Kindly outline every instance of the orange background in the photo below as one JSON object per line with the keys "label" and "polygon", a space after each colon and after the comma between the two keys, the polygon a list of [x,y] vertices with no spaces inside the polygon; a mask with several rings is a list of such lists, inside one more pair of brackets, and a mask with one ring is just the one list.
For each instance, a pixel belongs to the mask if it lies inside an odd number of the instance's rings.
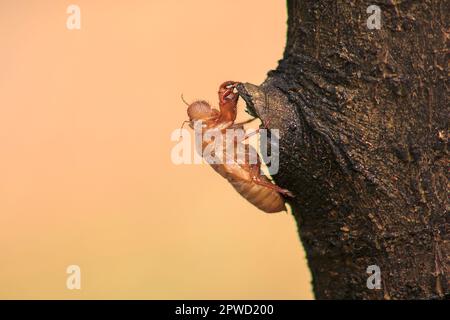
{"label": "orange background", "polygon": [[[163,1],[12,1],[0,0],[0,298],[33,298],[215,299],[312,299],[309,275],[294,221],[290,214],[264,214],[241,198],[230,185],[207,165],[174,165],[169,155],[174,144],[169,135],[186,119],[185,106],[179,97],[182,92],[189,101],[200,98],[216,103],[218,85],[226,79],[260,84],[282,56],[286,31],[286,8],[282,1],[262,0],[230,1],[207,0]],[[72,264],[81,266],[81,290],[67,290],[66,285],[66,267]],[[67,6],[76,3],[81,9],[81,30],[66,29]]]}

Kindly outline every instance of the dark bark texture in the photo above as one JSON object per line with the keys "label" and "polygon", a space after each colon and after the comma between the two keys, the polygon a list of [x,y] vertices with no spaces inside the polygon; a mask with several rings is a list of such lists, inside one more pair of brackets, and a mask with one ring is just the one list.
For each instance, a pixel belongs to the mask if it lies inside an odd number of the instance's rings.
{"label": "dark bark texture", "polygon": [[[386,1],[328,0],[289,0],[288,5],[288,35],[284,56],[276,70],[270,71],[265,82],[259,86],[244,83],[238,89],[249,110],[268,123],[269,128],[280,128],[280,172],[272,178],[280,185],[292,191],[296,197],[290,201],[312,274],[314,292],[317,299],[444,299],[449,297],[450,289],[448,276],[450,251],[448,203],[448,110],[447,106],[448,66],[448,27],[450,7],[447,0]],[[381,269],[381,289],[367,288],[367,267],[375,264]],[[381,29],[368,29],[366,21],[371,14],[366,11],[371,4],[381,8]]]}

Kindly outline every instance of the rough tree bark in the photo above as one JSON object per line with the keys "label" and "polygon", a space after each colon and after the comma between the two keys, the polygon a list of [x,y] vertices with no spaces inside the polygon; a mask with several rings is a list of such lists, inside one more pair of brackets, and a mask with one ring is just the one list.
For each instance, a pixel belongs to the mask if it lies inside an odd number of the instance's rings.
{"label": "rough tree bark", "polygon": [[[293,191],[297,197],[290,201],[312,274],[314,292],[317,299],[447,299],[450,289],[448,279],[450,246],[447,191],[448,177],[447,143],[448,139],[447,78],[449,0],[390,1],[324,0],[288,0],[288,34],[284,57],[262,85],[243,84],[238,89],[249,110],[265,121],[269,120],[269,128],[280,128],[280,171],[274,178],[279,185]],[[381,7],[381,30],[369,30],[365,22],[370,15],[366,10],[371,4]],[[367,267],[375,264],[381,268],[381,290],[367,288]]]}

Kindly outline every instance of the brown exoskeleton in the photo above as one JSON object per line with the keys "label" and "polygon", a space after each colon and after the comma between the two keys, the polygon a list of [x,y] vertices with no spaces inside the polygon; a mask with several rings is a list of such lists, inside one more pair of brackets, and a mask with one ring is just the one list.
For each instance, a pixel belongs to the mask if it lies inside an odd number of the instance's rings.
{"label": "brown exoskeleton", "polygon": [[[253,165],[250,161],[238,162],[235,157],[225,163],[215,164],[210,163],[214,170],[229,181],[234,188],[245,198],[254,205],[265,212],[270,213],[278,212],[286,210],[285,201],[282,195],[293,196],[288,190],[279,187],[271,182],[267,176],[261,174],[261,161],[252,146],[246,144],[244,149],[246,154],[245,159],[250,151],[254,151],[257,158]],[[208,130],[219,130],[224,137],[226,129],[243,128],[243,125],[255,119],[239,123],[235,123],[237,112],[237,104],[239,96],[235,91],[238,82],[228,81],[222,84],[219,88],[219,110],[212,108],[208,102],[201,100],[196,101],[188,105],[187,113],[189,117],[189,122],[192,129],[195,121],[202,121],[202,135]],[[202,152],[209,145],[213,141],[204,141],[202,145]]]}

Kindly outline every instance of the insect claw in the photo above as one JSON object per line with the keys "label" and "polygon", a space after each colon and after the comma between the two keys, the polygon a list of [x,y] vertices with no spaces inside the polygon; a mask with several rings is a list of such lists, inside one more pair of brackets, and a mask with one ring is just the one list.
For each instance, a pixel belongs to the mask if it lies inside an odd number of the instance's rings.
{"label": "insect claw", "polygon": [[287,196],[293,198],[295,198],[295,195],[288,190],[287,189],[283,189],[283,192],[282,193]]}

